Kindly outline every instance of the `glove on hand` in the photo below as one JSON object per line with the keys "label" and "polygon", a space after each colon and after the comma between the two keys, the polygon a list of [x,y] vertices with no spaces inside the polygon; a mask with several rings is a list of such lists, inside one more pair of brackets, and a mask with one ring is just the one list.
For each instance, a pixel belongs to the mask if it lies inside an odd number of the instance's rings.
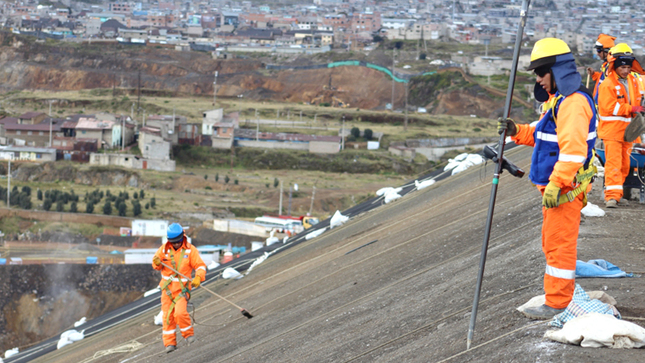
{"label": "glove on hand", "polygon": [[641,106],[632,106],[632,113],[640,112],[644,112],[645,111],[645,107]]}
{"label": "glove on hand", "polygon": [[160,266],[161,264],[161,260],[158,256],[154,256],[152,262],[153,260],[153,262],[156,266]]}
{"label": "glove on hand", "polygon": [[556,185],[552,182],[549,182],[544,191],[542,205],[548,209],[560,206],[559,205],[559,200],[561,188]]}
{"label": "glove on hand", "polygon": [[200,286],[201,282],[201,278],[198,276],[197,276],[192,280],[191,284],[193,288],[196,288]]}
{"label": "glove on hand", "polygon": [[502,135],[501,134],[506,130],[506,135],[509,136],[515,136],[517,133],[517,127],[515,123],[512,119],[508,118],[507,119],[499,118],[498,119],[498,134]]}

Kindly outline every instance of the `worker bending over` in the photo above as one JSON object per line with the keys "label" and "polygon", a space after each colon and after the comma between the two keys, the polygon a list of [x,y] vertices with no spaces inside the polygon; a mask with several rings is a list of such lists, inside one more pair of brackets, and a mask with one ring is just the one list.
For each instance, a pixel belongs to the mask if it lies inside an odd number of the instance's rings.
{"label": "worker bending over", "polygon": [[623,198],[623,185],[630,170],[630,156],[634,140],[625,141],[625,130],[637,112],[643,112],[642,102],[644,90],[642,80],[639,74],[644,74],[643,69],[634,56],[631,48],[626,43],[620,43],[611,49],[608,59],[607,74],[606,79],[599,85],[599,99],[598,106],[599,120],[598,135],[603,141],[605,153],[605,204],[607,208],[615,208],[619,205],[628,205],[627,201]]}
{"label": "worker bending over", "polygon": [[595,84],[593,94],[595,103],[598,104],[598,87],[602,82],[605,79],[607,66],[607,59],[610,49],[615,46],[614,42],[616,38],[612,36],[604,34],[600,34],[596,42],[594,47],[599,57],[603,62],[600,69],[600,72],[596,72],[590,67],[587,68],[588,75],[591,77]]}
{"label": "worker bending over", "polygon": [[581,85],[581,76],[577,71],[573,55],[565,42],[555,38],[547,38],[537,41],[532,51],[529,70],[533,70],[537,76],[534,92],[535,98],[544,103],[542,116],[535,126],[515,124],[511,119],[499,119],[500,135],[505,129],[517,144],[533,146],[532,163],[529,177],[542,193],[543,214],[542,237],[542,248],[546,258],[546,269],[544,277],[544,288],[546,295],[546,304],[528,309],[523,313],[533,319],[548,319],[563,311],[572,299],[574,290],[577,247],[581,210],[586,203],[586,194],[595,169],[592,164],[593,148],[596,138],[596,110],[590,91]]}
{"label": "worker bending over", "polygon": [[[166,348],[166,352],[170,353],[176,349],[176,327],[178,323],[182,335],[189,345],[194,342],[194,331],[187,309],[187,303],[190,298],[191,287],[199,287],[201,282],[205,279],[206,267],[197,249],[188,242],[182,227],[177,223],[173,223],[168,227],[167,234],[168,240],[155,254],[153,258],[153,268],[161,271],[162,279],[159,285],[162,291],[161,298],[163,317],[163,343]],[[191,276],[195,269],[195,278],[190,283],[188,279],[182,277],[163,264],[169,265],[174,269],[187,276]]]}

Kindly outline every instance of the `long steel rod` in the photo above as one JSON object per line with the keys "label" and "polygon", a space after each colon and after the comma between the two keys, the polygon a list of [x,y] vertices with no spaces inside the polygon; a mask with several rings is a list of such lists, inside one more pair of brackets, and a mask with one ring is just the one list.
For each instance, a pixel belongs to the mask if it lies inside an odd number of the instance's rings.
{"label": "long steel rod", "polygon": [[[482,247],[478,274],[467,339],[467,349],[470,349],[474,333],[478,307],[489,242],[495,203],[499,181],[499,176],[502,170],[502,164],[506,135],[506,129],[500,136],[498,150],[498,160],[493,179],[488,212],[483,242]],[[504,119],[508,118],[511,110],[513,94],[520,50],[523,36],[523,32],[526,22],[530,0],[524,0],[521,10],[517,34],[515,44],[511,70],[503,115]]]}

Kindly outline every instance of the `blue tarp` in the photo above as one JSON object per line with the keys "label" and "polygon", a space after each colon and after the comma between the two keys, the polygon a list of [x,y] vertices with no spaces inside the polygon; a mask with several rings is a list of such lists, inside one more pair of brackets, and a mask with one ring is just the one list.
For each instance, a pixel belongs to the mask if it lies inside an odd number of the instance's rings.
{"label": "blue tarp", "polygon": [[89,264],[97,264],[98,262],[98,258],[96,257],[95,257],[90,256],[86,257],[86,263]]}
{"label": "blue tarp", "polygon": [[7,264],[7,260],[4,258],[0,258],[0,265],[5,265]]}
{"label": "blue tarp", "polygon": [[583,277],[598,277],[607,278],[628,277],[632,277],[634,274],[628,274],[620,269],[620,268],[602,259],[598,259],[594,260],[590,260],[586,262],[579,260],[576,261],[576,278]]}

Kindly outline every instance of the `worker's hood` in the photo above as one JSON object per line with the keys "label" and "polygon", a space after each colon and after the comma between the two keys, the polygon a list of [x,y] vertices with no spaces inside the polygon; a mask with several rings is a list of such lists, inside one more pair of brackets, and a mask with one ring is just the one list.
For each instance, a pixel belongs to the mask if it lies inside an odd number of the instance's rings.
{"label": "worker's hood", "polygon": [[[564,96],[568,96],[577,91],[580,87],[582,79],[581,74],[577,71],[574,56],[570,53],[569,53],[556,56],[556,60],[551,69],[553,80],[555,83],[556,88],[552,89],[553,95],[557,91]],[[546,102],[549,98],[549,94],[536,82],[534,89],[535,98],[540,102]]]}

